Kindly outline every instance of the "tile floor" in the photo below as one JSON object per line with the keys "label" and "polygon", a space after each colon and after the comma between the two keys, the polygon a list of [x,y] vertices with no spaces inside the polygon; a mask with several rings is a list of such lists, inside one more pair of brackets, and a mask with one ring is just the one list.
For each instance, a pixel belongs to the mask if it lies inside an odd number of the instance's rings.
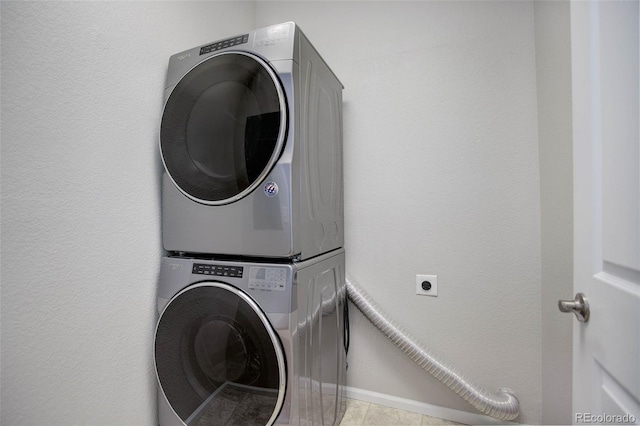
{"label": "tile floor", "polygon": [[411,412],[395,409],[362,401],[351,399],[347,399],[347,408],[340,426],[410,426],[433,425],[461,425],[457,423]]}

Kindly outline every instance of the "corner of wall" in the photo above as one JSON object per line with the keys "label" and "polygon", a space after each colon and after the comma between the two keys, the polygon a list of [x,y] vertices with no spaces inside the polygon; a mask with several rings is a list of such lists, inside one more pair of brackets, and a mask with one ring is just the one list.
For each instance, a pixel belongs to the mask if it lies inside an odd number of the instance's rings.
{"label": "corner of wall", "polygon": [[552,2],[534,2],[538,123],[540,162],[541,233],[542,361],[542,420],[544,424],[572,424],[572,322],[558,313],[557,300],[572,297],[573,260],[572,111],[571,88],[571,57],[569,1]]}

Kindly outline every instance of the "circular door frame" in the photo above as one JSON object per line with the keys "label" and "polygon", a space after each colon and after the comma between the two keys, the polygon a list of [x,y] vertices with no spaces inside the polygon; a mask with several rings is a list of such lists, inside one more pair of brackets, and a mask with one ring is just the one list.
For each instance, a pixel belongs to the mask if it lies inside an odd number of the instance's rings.
{"label": "circular door frame", "polygon": [[276,73],[268,63],[268,62],[255,54],[243,51],[226,51],[220,53],[214,54],[197,63],[181,76],[177,83],[173,86],[171,91],[164,104],[160,122],[162,122],[165,114],[167,105],[176,88],[190,72],[208,61],[224,55],[244,55],[255,61],[259,64],[266,70],[272,81],[277,92],[281,115],[277,141],[271,157],[265,167],[255,180],[246,188],[235,195],[221,200],[204,200],[194,196],[186,191],[176,182],[168,168],[165,159],[164,152],[162,148],[162,131],[160,131],[159,138],[159,145],[163,166],[174,186],[184,195],[190,199],[199,203],[212,206],[224,205],[233,203],[245,197],[255,190],[262,183],[278,161],[282,153],[288,132],[288,122],[289,116],[286,95],[281,82]]}
{"label": "circular door frame", "polygon": [[273,424],[282,410],[286,393],[286,384],[287,378],[285,353],[277,333],[274,329],[264,312],[251,296],[239,289],[229,284],[219,281],[203,281],[187,286],[171,298],[164,307],[158,318],[154,335],[154,370],[159,388],[173,413],[180,421],[184,422],[176,412],[167,397],[164,390],[158,374],[156,351],[155,346],[159,326],[162,318],[165,312],[173,302],[187,292],[202,287],[213,287],[222,289],[232,293],[247,303],[259,318],[268,334],[276,355],[276,359],[278,364],[278,374],[279,378],[278,395],[274,411],[265,426],[269,426]]}

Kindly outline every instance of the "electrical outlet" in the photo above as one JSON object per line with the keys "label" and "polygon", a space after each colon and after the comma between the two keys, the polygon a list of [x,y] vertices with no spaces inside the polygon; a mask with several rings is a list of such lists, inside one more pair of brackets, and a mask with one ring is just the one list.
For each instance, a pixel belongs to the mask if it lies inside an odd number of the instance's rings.
{"label": "electrical outlet", "polygon": [[416,295],[432,296],[437,297],[437,275],[416,275]]}

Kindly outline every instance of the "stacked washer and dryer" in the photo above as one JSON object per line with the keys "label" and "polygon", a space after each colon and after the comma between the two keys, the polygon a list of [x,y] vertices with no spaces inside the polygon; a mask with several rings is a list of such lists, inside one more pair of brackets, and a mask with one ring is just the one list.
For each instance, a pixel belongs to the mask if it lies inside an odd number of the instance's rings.
{"label": "stacked washer and dryer", "polygon": [[344,391],[348,323],[343,242],[342,122],[342,85],[294,22],[288,22],[207,44],[170,57],[160,135],[161,153],[165,169],[162,178],[162,240],[168,255],[162,259],[157,302],[159,318],[156,330],[154,354],[158,385],[159,425],[248,425],[252,424],[337,425],[345,412]]}

